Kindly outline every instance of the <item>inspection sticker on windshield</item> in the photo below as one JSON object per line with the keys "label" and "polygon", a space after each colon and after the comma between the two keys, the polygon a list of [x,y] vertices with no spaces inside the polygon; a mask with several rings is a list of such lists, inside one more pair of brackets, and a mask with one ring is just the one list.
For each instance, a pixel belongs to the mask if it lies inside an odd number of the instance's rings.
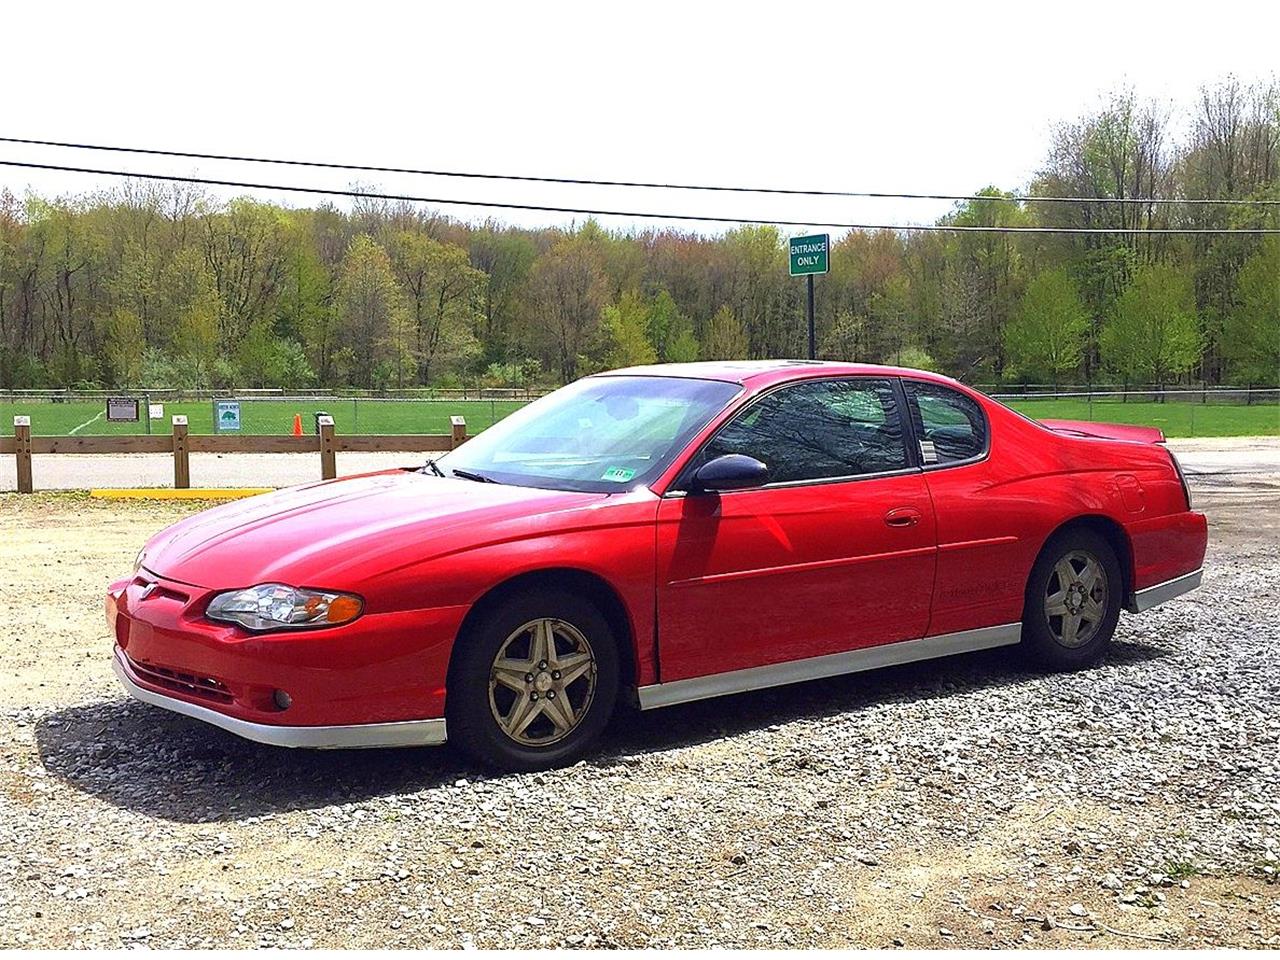
{"label": "inspection sticker on windshield", "polygon": [[600,480],[621,483],[627,482],[635,476],[636,471],[632,468],[614,467],[609,467],[602,476]]}

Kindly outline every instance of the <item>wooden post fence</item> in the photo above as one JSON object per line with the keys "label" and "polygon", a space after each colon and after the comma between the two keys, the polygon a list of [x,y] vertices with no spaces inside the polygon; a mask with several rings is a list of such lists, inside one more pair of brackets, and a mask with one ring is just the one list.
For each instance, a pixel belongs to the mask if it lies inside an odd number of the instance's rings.
{"label": "wooden post fence", "polygon": [[32,454],[169,453],[173,456],[174,489],[191,488],[190,453],[320,453],[321,479],[337,478],[336,458],[337,452],[445,452],[455,449],[468,439],[466,422],[462,416],[451,416],[449,434],[359,435],[337,435],[332,417],[322,416],[317,420],[318,435],[306,436],[275,435],[259,436],[227,435],[190,435],[186,416],[172,416],[172,435],[84,436],[32,436],[30,416],[14,416],[14,437],[0,437],[0,454],[14,453],[16,460],[17,492],[33,493]]}
{"label": "wooden post fence", "polygon": [[334,422],[331,416],[325,415],[317,418],[321,463],[321,478],[327,480],[336,478],[336,453],[334,441]]}
{"label": "wooden post fence", "polygon": [[26,416],[14,416],[14,438],[16,461],[17,490],[21,493],[33,493],[32,452],[30,418]]}
{"label": "wooden post fence", "polygon": [[188,426],[187,417],[182,415],[173,415],[172,420],[172,442],[174,474],[174,489],[190,489],[189,447],[188,442]]}

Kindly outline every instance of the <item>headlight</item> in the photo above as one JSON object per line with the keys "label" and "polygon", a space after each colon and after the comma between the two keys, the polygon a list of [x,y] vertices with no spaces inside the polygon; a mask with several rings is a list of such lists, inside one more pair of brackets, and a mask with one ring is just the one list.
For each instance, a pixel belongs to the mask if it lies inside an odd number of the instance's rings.
{"label": "headlight", "polygon": [[261,631],[280,629],[336,626],[356,619],[362,613],[363,603],[359,597],[349,594],[300,589],[281,584],[262,584],[250,588],[217,594],[205,612],[209,618],[238,624],[250,630]]}

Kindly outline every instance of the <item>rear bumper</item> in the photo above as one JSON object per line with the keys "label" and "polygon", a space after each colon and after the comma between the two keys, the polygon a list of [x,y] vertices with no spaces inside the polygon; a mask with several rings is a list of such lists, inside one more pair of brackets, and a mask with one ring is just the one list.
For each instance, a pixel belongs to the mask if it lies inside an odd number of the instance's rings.
{"label": "rear bumper", "polygon": [[392,722],[330,726],[289,726],[251,722],[190,702],[161,694],[140,685],[122,650],[116,648],[113,659],[114,671],[127,692],[136,699],[215,726],[252,741],[283,747],[329,749],[439,745],[446,742],[446,722],[443,718]]}
{"label": "rear bumper", "polygon": [[1128,611],[1135,613],[1142,612],[1162,603],[1200,587],[1203,575],[1203,568],[1192,572],[1134,592],[1127,599],[1125,607]]}
{"label": "rear bumper", "polygon": [[1132,551],[1132,596],[1128,599],[1136,603],[1128,609],[1142,610],[1198,586],[1206,555],[1208,535],[1207,520],[1204,514],[1194,511],[1181,511],[1174,513],[1136,520],[1125,524]]}

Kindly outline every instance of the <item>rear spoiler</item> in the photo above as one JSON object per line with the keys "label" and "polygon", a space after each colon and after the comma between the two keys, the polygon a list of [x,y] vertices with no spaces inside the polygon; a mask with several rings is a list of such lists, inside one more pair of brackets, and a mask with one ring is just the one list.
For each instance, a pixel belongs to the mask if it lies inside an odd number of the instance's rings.
{"label": "rear spoiler", "polygon": [[1159,428],[1121,424],[1099,423],[1084,421],[1046,419],[1037,421],[1049,429],[1059,433],[1076,436],[1113,440],[1121,440],[1144,443],[1165,443],[1165,436]]}

